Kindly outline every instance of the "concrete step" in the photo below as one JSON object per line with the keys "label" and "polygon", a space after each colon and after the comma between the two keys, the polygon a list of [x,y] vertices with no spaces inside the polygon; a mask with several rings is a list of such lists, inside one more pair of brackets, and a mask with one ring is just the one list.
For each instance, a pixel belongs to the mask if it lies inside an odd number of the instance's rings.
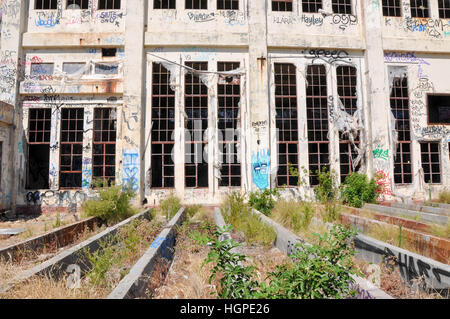
{"label": "concrete step", "polygon": [[385,202],[387,203],[382,203],[383,206],[393,207],[405,209],[415,211],[428,213],[446,216],[450,216],[450,209],[445,208],[441,207],[435,207],[418,204],[408,204],[396,202]]}

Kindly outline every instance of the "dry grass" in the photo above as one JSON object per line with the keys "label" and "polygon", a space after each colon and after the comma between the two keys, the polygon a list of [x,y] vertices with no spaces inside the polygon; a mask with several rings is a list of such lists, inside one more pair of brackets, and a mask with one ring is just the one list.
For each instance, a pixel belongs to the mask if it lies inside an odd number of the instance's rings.
{"label": "dry grass", "polygon": [[440,237],[450,239],[450,223],[448,223],[447,226],[443,226],[435,224],[432,225],[429,232],[434,235]]}
{"label": "dry grass", "polygon": [[438,198],[438,202],[441,203],[450,204],[450,190],[446,190],[440,192]]}

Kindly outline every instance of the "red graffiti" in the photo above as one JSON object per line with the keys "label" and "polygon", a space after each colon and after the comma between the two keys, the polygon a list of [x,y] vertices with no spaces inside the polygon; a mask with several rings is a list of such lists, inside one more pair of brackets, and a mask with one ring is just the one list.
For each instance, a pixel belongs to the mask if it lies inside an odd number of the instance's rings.
{"label": "red graffiti", "polygon": [[384,172],[384,170],[380,169],[378,169],[376,175],[377,175],[376,180],[376,184],[379,186],[377,192],[380,196],[379,196],[378,200],[381,200],[383,195],[387,195],[388,196],[392,195],[391,184],[391,179],[389,176],[389,174]]}

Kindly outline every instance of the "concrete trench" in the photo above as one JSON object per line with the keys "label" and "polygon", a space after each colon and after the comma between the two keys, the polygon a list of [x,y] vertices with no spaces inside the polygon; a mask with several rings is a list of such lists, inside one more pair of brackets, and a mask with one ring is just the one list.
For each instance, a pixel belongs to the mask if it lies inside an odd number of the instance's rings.
{"label": "concrete trench", "polygon": [[448,224],[448,216],[438,214],[415,211],[403,208],[389,207],[381,205],[371,204],[365,204],[364,209],[366,209],[382,213],[400,217],[404,215],[414,218],[418,217],[423,221],[437,224],[446,225]]}
{"label": "concrete trench", "polygon": [[26,270],[13,279],[11,283],[3,287],[0,287],[0,293],[4,293],[12,289],[18,284],[27,280],[35,276],[48,276],[55,280],[59,280],[63,276],[70,265],[79,265],[81,274],[85,273],[89,267],[89,263],[83,251],[87,250],[92,253],[101,248],[100,243],[111,238],[122,228],[134,220],[144,219],[142,218],[150,219],[150,211],[146,210],[127,219],[113,226],[109,227],[100,233],[70,248],[63,251],[52,258],[30,269]]}

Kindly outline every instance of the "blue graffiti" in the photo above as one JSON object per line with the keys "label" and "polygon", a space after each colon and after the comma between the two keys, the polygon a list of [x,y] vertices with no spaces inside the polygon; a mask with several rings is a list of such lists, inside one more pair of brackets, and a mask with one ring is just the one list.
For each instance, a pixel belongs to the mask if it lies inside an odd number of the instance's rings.
{"label": "blue graffiti", "polygon": [[137,191],[139,188],[139,162],[138,158],[139,158],[138,150],[125,150],[123,154],[123,181],[124,187],[130,188],[134,191]]}
{"label": "blue graffiti", "polygon": [[53,14],[47,19],[42,19],[39,15],[35,22],[36,26],[40,27],[43,26],[47,28],[52,28],[59,23],[59,22],[58,18],[55,18]]}
{"label": "blue graffiti", "polygon": [[262,150],[252,154],[253,181],[259,189],[263,190],[269,187],[270,160],[270,150]]}

